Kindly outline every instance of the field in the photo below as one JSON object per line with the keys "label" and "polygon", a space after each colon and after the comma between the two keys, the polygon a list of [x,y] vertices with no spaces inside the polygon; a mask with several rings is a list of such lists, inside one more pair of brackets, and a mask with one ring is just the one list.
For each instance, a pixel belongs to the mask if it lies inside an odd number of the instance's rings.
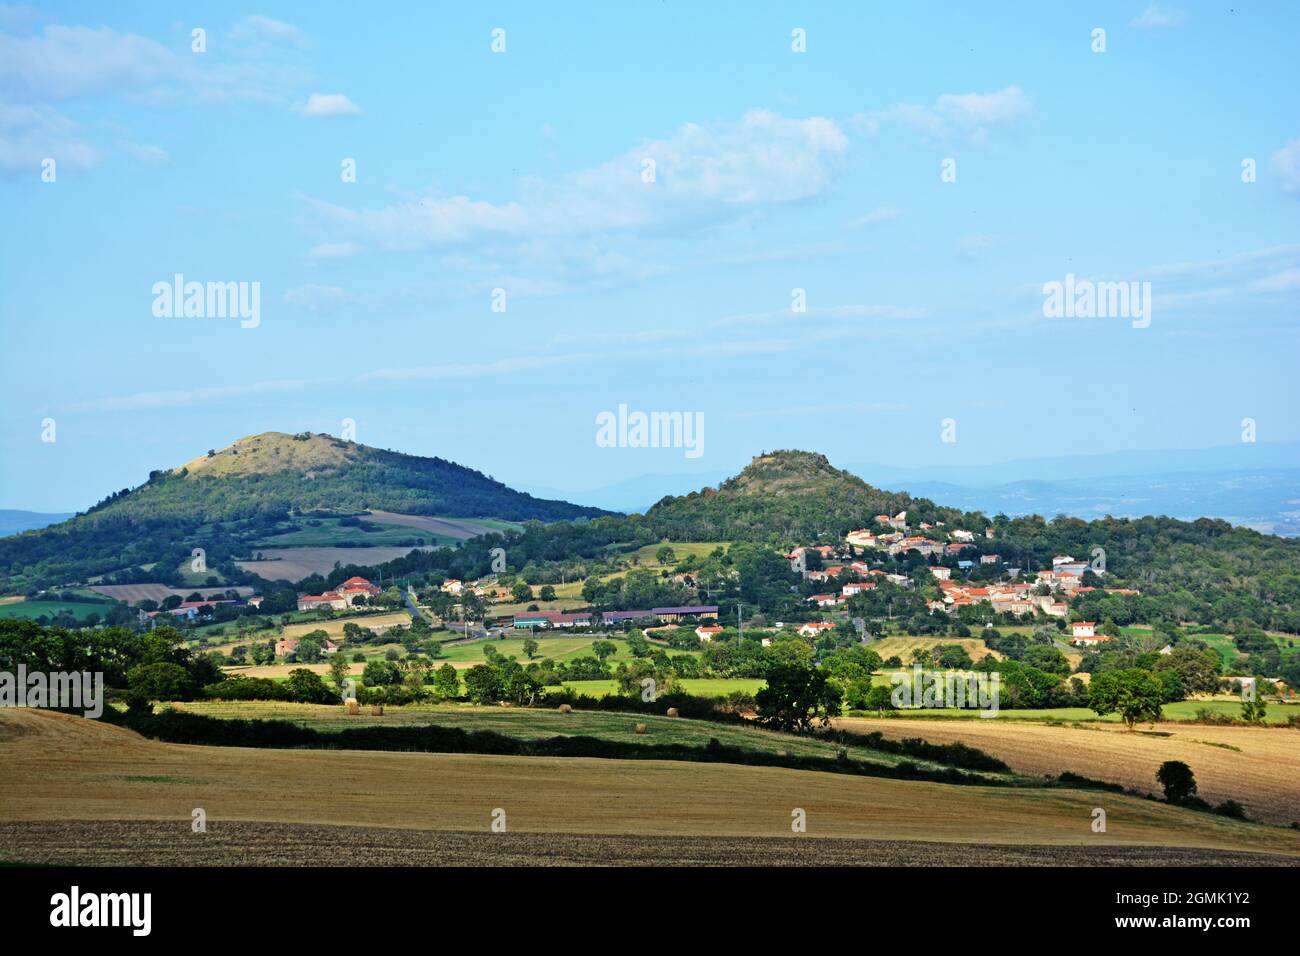
{"label": "field", "polygon": [[350,623],[379,632],[397,625],[408,625],[411,621],[411,615],[405,611],[393,611],[384,613],[350,616],[350,617],[290,624],[285,627],[277,639],[297,638],[316,630],[324,630],[331,639],[338,641],[342,639],[345,625]]}
{"label": "field", "polygon": [[308,547],[340,546],[347,542],[368,546],[394,546],[439,545],[460,540],[396,525],[384,524],[366,519],[367,524],[376,525],[378,530],[368,531],[355,526],[341,525],[339,518],[303,518],[293,522],[300,528],[267,535],[250,546],[250,550]]}
{"label": "field", "polygon": [[[205,809],[209,834],[237,844],[243,864],[338,861],[348,851],[319,830],[335,826],[484,834],[499,809],[516,840],[531,834],[546,862],[559,863],[579,837],[604,840],[605,851],[623,855],[603,862],[636,862],[646,838],[785,840],[822,863],[838,850],[866,864],[876,843],[844,844],[839,840],[890,841],[890,862],[991,864],[1032,854],[1017,847],[1057,847],[1038,862],[1079,862],[1141,846],[1130,860],[1164,847],[1195,851],[1168,855],[1200,862],[1225,862],[1209,851],[1259,850],[1293,862],[1300,856],[1300,833],[1248,824],[1125,796],[1083,791],[972,787],[723,764],[383,752],[275,750],[171,745],[145,740],[126,730],[54,713],[13,710],[0,713],[0,760],[6,768],[7,798],[0,805],[0,824],[28,822],[29,826],[0,826],[0,859],[73,859],[98,862],[155,861],[207,854],[208,843],[189,832],[191,809]],[[791,814],[796,807],[807,812],[807,837],[791,835]],[[1108,811],[1107,833],[1092,833],[1092,810],[1099,805]],[[406,842],[426,844],[434,835],[411,833]],[[287,824],[291,826],[235,828],[236,823]],[[65,820],[91,823],[59,831]],[[59,832],[90,839],[79,846]],[[896,841],[923,841],[900,851]],[[137,845],[132,834],[154,834]]]}
{"label": "field", "polygon": [[1154,776],[1161,762],[1180,759],[1192,768],[1199,786],[1198,796],[1215,803],[1233,798],[1244,805],[1250,817],[1282,825],[1300,820],[1300,730],[1158,723],[1153,731],[1129,732],[1115,725],[1063,726],[1005,720],[908,720],[841,718],[835,725],[861,732],[880,731],[889,737],[920,736],[933,743],[964,742],[1000,758],[1014,770],[1026,774],[1058,774],[1065,770],[1149,792],[1159,792]]}
{"label": "field", "polygon": [[0,619],[34,619],[44,616],[52,619],[60,613],[66,611],[74,615],[78,621],[84,621],[89,614],[96,613],[102,618],[106,612],[112,605],[107,602],[102,603],[31,600],[18,600],[0,604]]}
{"label": "field", "polygon": [[[441,658],[455,662],[469,662],[480,663],[485,660],[484,645],[489,644],[502,655],[508,657],[515,656],[523,665],[529,662],[523,648],[524,638],[509,637],[503,640],[483,640],[443,645]],[[549,632],[540,632],[536,639],[539,645],[534,661],[546,658],[566,662],[578,657],[593,656],[591,648],[597,638],[589,636],[543,636]],[[607,661],[612,663],[634,660],[625,639],[609,638],[618,649]],[[673,652],[669,654],[677,653],[687,655],[693,653],[688,651]]]}
{"label": "field", "polygon": [[[1121,719],[1116,713],[1101,717],[1087,708],[1001,709],[994,718],[982,718],[977,711],[969,709],[936,708],[901,710],[894,713],[892,719],[914,720],[923,719],[979,720],[987,723],[994,720],[1085,722],[1119,724]],[[1186,700],[1162,705],[1162,714],[1165,721],[1191,721],[1197,719],[1197,711],[1203,708],[1224,716],[1240,717],[1241,703],[1237,698],[1215,698]],[[1300,703],[1280,704],[1269,702],[1265,722],[1271,724],[1286,724],[1291,716],[1300,714]],[[872,682],[881,683],[882,677],[877,675]]]}
{"label": "field", "polygon": [[520,523],[492,518],[461,518],[408,515],[383,511],[368,512],[375,522],[404,527],[450,539],[463,540],[490,532],[503,532],[523,528]]}
{"label": "field", "polygon": [[988,649],[982,640],[975,638],[947,638],[897,635],[883,638],[866,645],[884,660],[897,655],[905,665],[910,665],[912,652],[917,649],[924,649],[930,651],[941,645],[958,645],[965,649],[973,661],[981,660],[987,656],[992,656],[996,659],[1002,659],[1002,655]]}
{"label": "field", "polygon": [[[738,678],[701,678],[699,679],[683,679],[677,682],[684,692],[698,696],[723,696],[734,692],[755,693],[765,685],[762,679]],[[612,695],[619,693],[617,682],[612,680],[565,681],[563,686],[577,693],[596,697]]]}
{"label": "field", "polygon": [[89,589],[118,601],[122,601],[133,605],[143,600],[153,600],[159,602],[172,595],[176,595],[184,599],[196,591],[206,597],[218,593],[223,593],[227,590],[235,590],[242,598],[255,594],[255,589],[248,586],[235,587],[202,585],[186,588],[170,588],[163,584],[146,584],[112,585],[94,585]]}
{"label": "field", "polygon": [[338,563],[342,566],[355,565],[363,567],[372,567],[409,554],[414,547],[384,547],[356,548],[328,547],[306,547],[277,549],[263,548],[256,549],[268,559],[235,562],[243,569],[268,580],[295,582],[314,574],[328,575]]}
{"label": "field", "polygon": [[[537,739],[560,735],[597,737],[606,740],[645,745],[673,743],[700,746],[715,738],[723,744],[762,752],[806,756],[835,757],[840,746],[833,742],[770,731],[749,725],[732,725],[650,715],[588,711],[561,713],[557,710],[456,704],[388,706],[382,716],[373,716],[363,709],[362,715],[348,716],[340,706],[263,701],[204,701],[170,704],[187,712],[227,719],[278,719],[328,732],[349,727],[395,725],[403,726],[436,724],[473,731],[490,730],[521,739]],[[853,759],[893,766],[907,759],[921,767],[941,767],[931,762],[866,748],[849,748]],[[647,725],[647,734],[634,733],[638,722]]]}

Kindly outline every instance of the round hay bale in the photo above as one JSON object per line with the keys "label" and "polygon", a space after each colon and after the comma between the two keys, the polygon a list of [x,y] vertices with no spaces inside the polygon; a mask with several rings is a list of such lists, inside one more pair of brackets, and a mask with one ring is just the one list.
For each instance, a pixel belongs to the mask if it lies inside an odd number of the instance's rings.
{"label": "round hay bale", "polygon": [[642,723],[635,724],[635,733],[638,735],[643,735],[648,732],[648,728],[646,724]]}
{"label": "round hay bale", "polygon": [[371,716],[382,716],[384,713],[384,708],[382,704],[376,704],[371,706]]}
{"label": "round hay bale", "polygon": [[673,718],[679,717],[679,712],[677,708],[673,707],[669,707],[666,712],[666,716]]}
{"label": "round hay bale", "polygon": [[559,705],[558,709],[559,713],[566,714],[572,713],[572,706],[566,703],[564,703]]}
{"label": "round hay bale", "polygon": [[354,697],[345,701],[345,712],[349,715],[358,715],[360,711],[360,707],[359,703]]}

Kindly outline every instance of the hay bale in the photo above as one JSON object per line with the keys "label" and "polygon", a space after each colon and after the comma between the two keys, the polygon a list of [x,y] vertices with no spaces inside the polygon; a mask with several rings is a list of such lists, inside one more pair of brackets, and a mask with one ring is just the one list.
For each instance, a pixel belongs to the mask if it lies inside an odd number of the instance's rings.
{"label": "hay bale", "polygon": [[382,716],[384,712],[383,704],[376,704],[371,706],[371,716]]}
{"label": "hay bale", "polygon": [[566,703],[564,703],[559,705],[558,709],[559,713],[566,714],[572,713],[572,706]]}
{"label": "hay bale", "polygon": [[360,711],[360,706],[358,701],[354,698],[351,698],[345,701],[345,713],[349,715],[358,715]]}
{"label": "hay bale", "polygon": [[666,712],[666,716],[672,718],[679,717],[679,712],[677,708],[673,707],[669,707]]}
{"label": "hay bale", "polygon": [[635,724],[635,733],[638,735],[643,735],[648,732],[648,728],[646,724],[642,723]]}

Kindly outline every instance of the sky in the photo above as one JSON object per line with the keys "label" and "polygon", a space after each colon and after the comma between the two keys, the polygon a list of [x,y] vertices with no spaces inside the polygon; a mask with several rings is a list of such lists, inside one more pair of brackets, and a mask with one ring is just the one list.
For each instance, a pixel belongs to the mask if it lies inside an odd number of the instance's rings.
{"label": "sky", "polygon": [[[0,5],[0,507],[71,511],[240,437],[265,431],[349,433],[365,444],[455,460],[517,487],[576,492],[658,473],[733,473],[759,452],[794,447],[898,467],[981,464],[1039,457],[1228,445],[1242,441],[1248,418],[1259,445],[1299,439],[1300,183],[1300,6],[1272,3],[906,5],[717,3],[348,5],[263,3]],[[631,412],[683,412],[704,423],[698,448],[602,447],[596,418],[623,405]],[[1045,285],[1067,278],[1150,288],[1146,317],[1045,316]],[[160,314],[154,284],[184,281],[258,284],[257,319]]]}

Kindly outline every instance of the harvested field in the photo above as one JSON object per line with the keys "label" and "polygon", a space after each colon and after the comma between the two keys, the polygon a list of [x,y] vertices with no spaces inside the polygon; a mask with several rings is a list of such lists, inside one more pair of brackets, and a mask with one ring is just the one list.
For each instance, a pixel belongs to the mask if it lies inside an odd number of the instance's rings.
{"label": "harvested field", "polygon": [[255,549],[268,559],[236,562],[240,568],[269,580],[295,582],[314,574],[328,575],[337,563],[342,566],[373,567],[406,555],[420,548],[385,546],[363,548],[313,547],[284,548],[280,549],[264,548]]}
{"label": "harvested field", "polygon": [[333,866],[343,857],[357,866],[786,866],[1290,866],[1289,858],[1267,854],[1158,847],[1078,846],[985,846],[972,844],[801,837],[759,838],[612,836],[565,834],[455,832],[377,827],[230,822],[211,825],[205,834],[193,834],[187,821],[109,821],[0,824],[0,861],[52,865],[173,866]]}
{"label": "harvested field", "polygon": [[876,652],[883,660],[897,655],[905,665],[910,665],[912,652],[920,647],[928,651],[943,645],[957,645],[964,648],[973,661],[978,661],[987,656],[992,656],[996,659],[1001,659],[1002,655],[989,649],[981,640],[974,638],[944,638],[900,635],[883,638],[868,645],[870,649]]}
{"label": "harvested field", "polygon": [[919,736],[933,743],[963,742],[1000,758],[1018,773],[1055,775],[1065,771],[1154,793],[1160,793],[1154,775],[1161,762],[1180,759],[1192,768],[1199,786],[1198,795],[1215,804],[1231,798],[1243,804],[1251,818],[1285,825],[1300,818],[1300,731],[1280,728],[1227,727],[1160,723],[1151,731],[1128,732],[1120,725],[1096,723],[1078,727],[999,719],[981,720],[879,719],[841,718],[836,725],[859,732],[880,731],[892,739]]}
{"label": "harvested field", "polygon": [[445,537],[463,540],[496,530],[512,527],[519,527],[518,524],[496,520],[480,521],[473,519],[463,519],[401,514],[383,511],[369,511],[370,516],[377,522],[408,527]]}
{"label": "harvested field", "polygon": [[[659,837],[789,838],[792,808],[807,810],[807,837],[1023,846],[1142,846],[1239,851],[1243,846],[1300,859],[1300,833],[1248,824],[1129,797],[1080,791],[967,787],[770,768],[674,762],[379,752],[270,750],[161,744],[122,729],[48,711],[0,711],[0,758],[8,786],[0,810],[0,822],[171,821],[188,826],[192,808],[204,807],[211,830],[228,823],[251,822],[403,828],[410,831],[487,831],[495,808],[505,809],[510,833]],[[1108,833],[1091,833],[1092,808],[1108,809]],[[996,857],[998,850],[979,850],[968,862],[977,865]]]}
{"label": "harvested field", "polygon": [[412,616],[404,610],[377,614],[356,615],[344,618],[334,618],[329,620],[304,622],[287,625],[277,639],[297,638],[316,630],[324,630],[334,640],[342,639],[344,626],[349,623],[381,633],[388,628],[398,625],[404,626],[410,624]]}
{"label": "harvested field", "polygon": [[92,586],[88,589],[113,599],[133,604],[143,600],[153,600],[159,602],[172,595],[176,595],[184,599],[196,591],[206,597],[233,589],[242,597],[247,597],[256,593],[254,588],[248,586],[200,585],[184,588],[173,588],[160,584],[99,585]]}

